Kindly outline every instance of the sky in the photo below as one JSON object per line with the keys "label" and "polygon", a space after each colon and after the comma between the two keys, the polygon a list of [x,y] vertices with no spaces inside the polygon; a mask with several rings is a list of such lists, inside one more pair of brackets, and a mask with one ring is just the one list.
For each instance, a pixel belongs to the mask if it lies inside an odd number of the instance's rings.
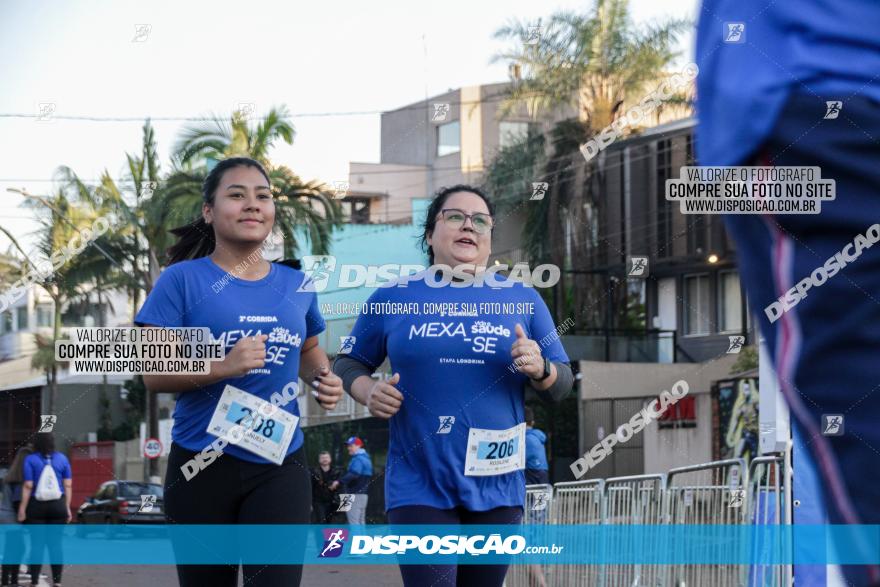
{"label": "sky", "polygon": [[[531,23],[558,11],[589,12],[594,2],[563,0],[446,0],[442,2],[386,1],[275,2],[263,1],[124,1],[0,0],[0,222],[30,250],[29,234],[38,227],[31,211],[21,207],[22,196],[5,191],[11,186],[41,195],[52,191],[54,171],[61,165],[71,166],[84,180],[95,179],[105,169],[116,177],[124,176],[126,152],[139,155],[143,119],[228,115],[239,103],[253,104],[257,115],[283,103],[291,113],[296,135],[292,146],[281,144],[270,154],[273,162],[289,166],[304,179],[331,182],[347,179],[349,162],[379,162],[381,113],[457,87],[507,81],[507,64],[489,62],[510,43],[492,37],[498,28],[516,19]],[[696,19],[698,0],[630,0],[631,15],[638,24],[671,17]],[[185,120],[153,120],[163,169],[168,169],[168,155]],[[40,120],[9,115],[38,113],[41,103],[53,104],[54,114],[131,120]],[[680,41],[678,65],[693,60],[693,35],[689,33]],[[6,252],[10,241],[0,234],[0,252]]]}

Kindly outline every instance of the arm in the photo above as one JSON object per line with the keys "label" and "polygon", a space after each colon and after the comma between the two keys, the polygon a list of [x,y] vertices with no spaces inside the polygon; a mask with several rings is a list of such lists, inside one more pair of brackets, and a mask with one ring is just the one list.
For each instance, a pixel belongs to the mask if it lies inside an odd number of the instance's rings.
{"label": "arm", "polygon": [[360,474],[360,468],[358,464],[358,460],[353,458],[346,473],[339,481],[344,485],[348,485],[357,478]]}
{"label": "arm", "polygon": [[333,410],[343,394],[343,382],[335,373],[331,372],[329,360],[325,351],[319,346],[317,336],[313,336],[306,339],[300,354],[300,377],[310,383],[314,389],[311,393],[325,410]]}
{"label": "arm", "polygon": [[[257,337],[246,337],[238,340],[222,361],[210,361],[210,373],[204,374],[159,375],[153,374],[143,376],[144,383],[149,391],[171,393],[187,391],[203,387],[228,378],[242,376],[252,369],[264,367],[265,363],[265,345],[268,335],[261,335]],[[145,327],[155,327],[146,324]]]}
{"label": "arm", "polygon": [[331,468],[332,474],[332,481],[328,486],[331,491],[336,491],[340,485],[340,481],[342,474],[341,470],[335,467]]}
{"label": "arm", "polygon": [[541,389],[536,386],[534,380],[530,383],[541,400],[548,403],[552,402],[555,403],[561,402],[573,389],[574,377],[570,365],[565,363],[553,362],[551,365],[551,375],[546,381],[554,380],[551,384]]}
{"label": "arm", "polygon": [[65,503],[66,501],[67,517],[67,523],[70,523],[72,520],[72,514],[70,509],[72,498],[72,479],[68,478],[63,480]]}
{"label": "arm", "polygon": [[533,340],[528,338],[522,326],[518,323],[515,327],[516,339],[511,349],[511,355],[517,371],[529,377],[529,384],[537,391],[544,391],[553,385],[556,381],[559,373],[554,362],[550,364],[550,375],[542,381],[537,380],[544,375],[544,360],[539,345]]}
{"label": "arm", "polygon": [[24,522],[26,518],[26,511],[33,489],[33,481],[24,481],[22,488],[22,499],[19,506],[18,515],[18,522]]}
{"label": "arm", "polygon": [[[543,391],[548,389],[558,380],[558,371],[556,367],[556,363],[551,363],[550,368],[550,375],[542,381],[538,381],[530,378],[529,384],[537,391]],[[543,376],[543,359],[540,360],[542,361],[541,368],[542,372],[539,376]]]}
{"label": "arm", "polygon": [[354,478],[355,476],[350,472],[352,471],[349,471],[339,479],[339,483],[343,485],[344,486],[351,482]]}
{"label": "arm", "polygon": [[358,403],[367,406],[372,415],[385,419],[389,419],[399,410],[403,400],[403,395],[394,387],[400,380],[399,374],[395,373],[393,377],[386,382],[374,380],[371,376],[374,370],[367,365],[353,358],[343,355],[336,358],[333,367],[334,372],[342,378],[343,386]]}

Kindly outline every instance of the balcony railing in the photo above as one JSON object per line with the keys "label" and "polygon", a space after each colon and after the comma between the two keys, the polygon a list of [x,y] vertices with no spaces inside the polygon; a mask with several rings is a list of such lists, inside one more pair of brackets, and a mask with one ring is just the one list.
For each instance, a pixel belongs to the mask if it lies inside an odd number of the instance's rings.
{"label": "balcony railing", "polygon": [[571,360],[583,360],[613,362],[636,362],[669,363],[676,362],[676,332],[672,330],[632,330],[610,329],[587,329],[562,337],[563,342]]}

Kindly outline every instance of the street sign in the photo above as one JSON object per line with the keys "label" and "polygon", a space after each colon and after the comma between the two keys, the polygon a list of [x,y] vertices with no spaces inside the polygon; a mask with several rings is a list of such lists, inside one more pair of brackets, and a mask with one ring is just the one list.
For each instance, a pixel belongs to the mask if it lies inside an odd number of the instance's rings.
{"label": "street sign", "polygon": [[148,438],[144,445],[144,454],[147,458],[152,459],[158,458],[162,452],[162,444],[159,439],[155,438]]}

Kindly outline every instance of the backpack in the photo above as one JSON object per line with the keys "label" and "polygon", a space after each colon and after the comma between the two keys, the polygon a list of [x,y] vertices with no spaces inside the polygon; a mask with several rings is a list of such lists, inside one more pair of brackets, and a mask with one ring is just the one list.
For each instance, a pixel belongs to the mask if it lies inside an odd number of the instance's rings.
{"label": "backpack", "polygon": [[50,501],[59,499],[63,495],[59,484],[57,476],[51,464],[51,458],[47,458],[47,461],[40,475],[34,495],[36,501]]}

